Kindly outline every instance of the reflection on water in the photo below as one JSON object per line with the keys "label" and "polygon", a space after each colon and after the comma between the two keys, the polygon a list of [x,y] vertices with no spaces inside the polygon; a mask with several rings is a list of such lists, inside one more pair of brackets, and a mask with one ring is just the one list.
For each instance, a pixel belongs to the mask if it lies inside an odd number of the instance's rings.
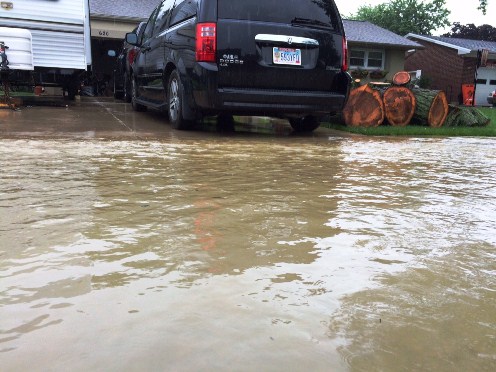
{"label": "reflection on water", "polygon": [[412,139],[396,140],[288,138],[249,138],[237,136],[226,138],[158,142],[51,141],[3,140],[0,153],[0,359],[7,370],[48,369],[111,370],[197,370],[201,369],[242,370],[492,370],[496,363],[496,263],[496,192],[494,139]]}

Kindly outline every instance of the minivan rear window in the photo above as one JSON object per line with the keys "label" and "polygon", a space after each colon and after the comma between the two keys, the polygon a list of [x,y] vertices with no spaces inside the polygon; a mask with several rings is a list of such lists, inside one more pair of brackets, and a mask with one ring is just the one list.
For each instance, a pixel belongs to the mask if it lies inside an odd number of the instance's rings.
{"label": "minivan rear window", "polygon": [[295,24],[313,26],[327,26],[334,30],[339,30],[337,10],[333,0],[249,0],[218,0],[218,17],[222,19],[233,19]]}

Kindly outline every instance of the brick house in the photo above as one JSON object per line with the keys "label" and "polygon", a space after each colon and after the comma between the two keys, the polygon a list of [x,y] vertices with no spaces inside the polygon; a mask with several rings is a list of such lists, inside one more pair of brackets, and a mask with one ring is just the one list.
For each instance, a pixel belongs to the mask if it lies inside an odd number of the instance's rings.
{"label": "brick house", "polygon": [[[446,93],[449,102],[471,103],[463,100],[462,84],[475,84],[475,105],[488,105],[486,98],[492,90],[496,90],[496,42],[491,42],[474,40],[412,34],[407,34],[406,38],[423,45],[424,49],[418,50],[407,55],[405,65],[406,70],[422,70],[422,75],[430,79],[430,88],[442,90]],[[481,66],[477,67],[478,55],[484,51],[487,51]]]}

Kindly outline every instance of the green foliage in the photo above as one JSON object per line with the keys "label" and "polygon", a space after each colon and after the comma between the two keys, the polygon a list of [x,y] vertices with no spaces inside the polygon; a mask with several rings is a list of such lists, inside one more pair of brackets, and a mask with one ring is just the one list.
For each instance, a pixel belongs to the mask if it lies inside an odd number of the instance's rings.
{"label": "green foliage", "polygon": [[451,31],[443,35],[448,37],[468,39],[476,40],[489,41],[496,41],[496,28],[490,25],[485,24],[480,26],[476,26],[473,24],[462,25],[458,22],[452,23]]}
{"label": "green foliage", "polygon": [[445,0],[433,0],[429,2],[420,0],[392,0],[389,2],[374,6],[370,5],[360,6],[356,14],[351,15],[351,19],[367,21],[401,35],[405,35],[409,33],[414,33],[424,35],[430,35],[432,31],[450,25],[448,18],[450,12],[446,7]]}
{"label": "green foliage", "polygon": [[479,0],[480,5],[479,5],[478,9],[481,10],[484,15],[486,14],[487,6],[487,4],[488,0]]}

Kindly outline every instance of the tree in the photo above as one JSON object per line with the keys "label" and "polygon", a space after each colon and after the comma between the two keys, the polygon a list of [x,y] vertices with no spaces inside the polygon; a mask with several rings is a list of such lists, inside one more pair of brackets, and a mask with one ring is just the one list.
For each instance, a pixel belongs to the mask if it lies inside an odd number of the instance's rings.
{"label": "tree", "polygon": [[487,6],[487,4],[488,0],[479,0],[479,4],[480,4],[478,8],[480,10],[481,10],[484,15],[486,14]]}
{"label": "tree", "polygon": [[446,7],[445,0],[433,0],[429,2],[420,0],[392,0],[389,2],[374,6],[370,5],[360,6],[356,14],[351,16],[351,19],[369,21],[374,24],[389,30],[400,35],[405,35],[409,33],[414,33],[424,35],[430,35],[432,31],[442,27],[451,25],[448,19],[450,12]]}
{"label": "tree", "polygon": [[451,31],[443,35],[443,36],[455,38],[469,39],[487,41],[496,41],[496,28],[490,25],[485,24],[480,26],[476,26],[473,24],[462,25],[458,22],[454,22],[451,28]]}

